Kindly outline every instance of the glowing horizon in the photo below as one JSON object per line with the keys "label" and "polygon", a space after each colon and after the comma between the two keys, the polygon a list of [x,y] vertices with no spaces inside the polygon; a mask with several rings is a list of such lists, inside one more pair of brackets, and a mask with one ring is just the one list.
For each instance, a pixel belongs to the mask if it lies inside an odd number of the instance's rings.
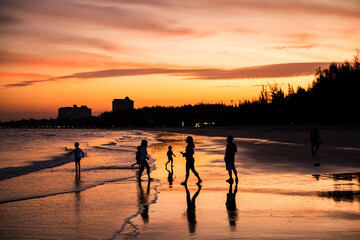
{"label": "glowing horizon", "polygon": [[0,26],[2,33],[0,49],[1,62],[0,75],[0,121],[17,120],[23,118],[45,118],[56,117],[59,106],[86,105],[96,114],[111,110],[112,99],[129,97],[134,100],[136,108],[147,106],[178,106],[203,102],[210,103],[220,102],[229,103],[258,97],[262,85],[276,81],[286,90],[288,84],[305,87],[314,79],[315,70],[319,67],[324,68],[332,62],[351,61],[356,49],[360,47],[360,4],[355,0],[337,1],[333,0],[297,1],[278,0],[269,2],[265,1],[226,0],[222,1],[208,0],[191,1],[141,0],[103,1],[89,0],[81,2],[70,0],[59,1],[51,0],[3,0],[0,4]]}

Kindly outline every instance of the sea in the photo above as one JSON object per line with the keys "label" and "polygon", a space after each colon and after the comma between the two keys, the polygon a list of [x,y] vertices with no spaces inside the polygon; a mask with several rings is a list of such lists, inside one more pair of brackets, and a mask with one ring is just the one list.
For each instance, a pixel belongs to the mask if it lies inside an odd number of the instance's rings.
{"label": "sea", "polygon": [[[52,239],[112,239],[112,234],[122,228],[128,217],[139,212],[134,201],[139,193],[136,177],[139,172],[131,166],[136,162],[135,153],[142,140],[147,140],[153,144],[158,143],[153,133],[136,130],[75,129],[0,129],[0,239],[40,239],[44,237]],[[67,155],[74,149],[74,142],[79,142],[79,146],[86,155],[81,161],[81,175],[76,174],[73,154],[67,159]],[[154,171],[154,159],[150,156],[149,163]],[[88,215],[88,219],[78,219],[80,215]],[[84,203],[86,198],[96,202]],[[104,202],[112,200],[112,204]],[[157,186],[154,182],[152,189]],[[89,196],[81,198],[84,194]],[[126,193],[123,189],[129,189]],[[108,216],[97,216],[105,214]],[[105,234],[108,228],[109,233]],[[127,187],[134,185],[137,187]],[[80,210],[80,205],[84,208]],[[108,218],[110,222],[106,222]]]}

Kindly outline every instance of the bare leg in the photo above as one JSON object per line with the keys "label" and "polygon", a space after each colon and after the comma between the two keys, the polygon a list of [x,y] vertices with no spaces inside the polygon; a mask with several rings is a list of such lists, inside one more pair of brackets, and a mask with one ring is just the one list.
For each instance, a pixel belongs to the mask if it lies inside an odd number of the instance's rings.
{"label": "bare leg", "polygon": [[146,165],[147,171],[148,179],[151,180],[150,173],[150,166],[148,164]]}
{"label": "bare leg", "polygon": [[232,171],[230,170],[228,170],[229,179],[232,179]]}
{"label": "bare leg", "polygon": [[234,170],[234,173],[236,182],[238,182],[237,170],[234,168],[233,172]]}
{"label": "bare leg", "polygon": [[202,182],[202,181],[198,173],[195,169],[193,165],[193,167],[191,169],[194,174],[198,179],[198,184]]}
{"label": "bare leg", "polygon": [[186,166],[186,172],[185,181],[180,184],[182,185],[186,185],[187,183],[187,181],[189,177],[189,170],[190,170],[188,166]]}
{"label": "bare leg", "polygon": [[139,171],[139,175],[138,176],[139,181],[141,181],[142,171],[143,173],[144,168],[144,164],[141,163],[139,169],[140,167]]}

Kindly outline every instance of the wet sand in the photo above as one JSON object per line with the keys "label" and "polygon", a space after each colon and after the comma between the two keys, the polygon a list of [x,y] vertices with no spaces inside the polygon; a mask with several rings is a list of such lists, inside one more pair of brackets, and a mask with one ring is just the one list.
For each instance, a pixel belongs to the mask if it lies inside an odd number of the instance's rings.
{"label": "wet sand", "polygon": [[[174,181],[170,184],[168,180],[168,172],[164,166],[166,162],[166,146],[173,145],[175,153],[185,145],[175,140],[180,135],[162,134],[159,138],[163,143],[149,148],[149,152],[155,153],[157,171],[153,171],[153,176],[160,180],[159,194],[156,204],[149,204],[149,216],[146,220],[139,215],[131,221],[137,228],[136,239],[305,239],[358,239],[360,235],[360,154],[356,140],[357,132],[348,130],[334,131],[330,129],[321,132],[324,143],[321,147],[318,158],[312,157],[309,149],[307,129],[292,131],[293,136],[287,138],[290,129],[272,130],[273,134],[268,131],[256,129],[250,130],[245,135],[241,129],[166,129],[175,132],[182,132],[182,142],[188,134],[193,136],[197,145],[195,157],[197,170],[204,181],[200,190],[196,183],[196,177],[191,173],[187,189],[180,185],[185,175],[185,160],[179,156],[175,158]],[[223,159],[225,144],[225,136],[231,133],[237,138],[238,151],[236,159],[240,183],[231,185],[224,181],[228,178]],[[131,226],[124,228],[124,232],[118,239],[130,238]],[[195,201],[196,209],[189,208],[188,199],[192,199],[198,191]],[[226,204],[230,198],[235,198],[235,206],[229,208]],[[336,144],[336,135],[350,141]],[[313,167],[314,162],[321,162],[321,167]],[[211,139],[212,143],[201,144]],[[276,141],[271,143],[259,140]],[[255,132],[263,132],[262,135]]]}
{"label": "wet sand", "polygon": [[[289,138],[289,129],[248,128],[246,135],[242,129],[223,128],[219,129],[167,129],[167,131],[156,131],[156,141],[149,141],[148,152],[155,161],[152,166],[153,181],[148,182],[145,174],[140,183],[133,177],[119,181],[109,181],[95,187],[83,189],[81,185],[90,177],[89,173],[83,171],[81,181],[77,182],[71,171],[58,170],[62,177],[67,178],[71,175],[74,186],[78,191],[22,201],[8,202],[0,205],[1,216],[7,219],[0,224],[0,238],[5,239],[37,239],[41,238],[60,239],[305,239],[358,239],[360,235],[360,163],[356,131],[346,130],[319,130],[324,143],[321,147],[317,159],[311,156],[307,141],[308,129],[292,131]],[[185,138],[191,132],[196,144],[195,165],[203,181],[200,188],[196,184],[196,178],[191,172],[187,187],[179,185],[185,178],[185,160],[179,152],[185,150]],[[239,183],[231,185],[224,181],[228,178],[223,159],[226,144],[225,137],[230,133],[234,134],[238,150],[236,157],[236,165],[239,176]],[[164,166],[167,161],[166,153],[168,145],[172,145],[175,155],[173,168]],[[336,144],[336,134],[352,141]],[[149,207],[148,216],[142,215],[144,204]],[[55,172],[42,170],[42,177]],[[91,159],[97,163],[102,161],[89,156],[88,165]],[[321,167],[314,167],[313,162],[321,162]],[[132,171],[131,176],[135,176],[137,169],[125,171]],[[101,177],[93,173],[94,181]],[[31,174],[22,176],[30,179]],[[63,168],[73,168],[72,164]]]}

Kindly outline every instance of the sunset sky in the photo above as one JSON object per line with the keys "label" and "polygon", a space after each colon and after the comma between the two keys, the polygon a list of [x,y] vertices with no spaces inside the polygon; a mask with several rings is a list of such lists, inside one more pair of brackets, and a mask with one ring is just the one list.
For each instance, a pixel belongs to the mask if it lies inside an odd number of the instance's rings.
{"label": "sunset sky", "polygon": [[129,97],[135,101],[135,107],[161,105],[165,106],[191,104],[202,102],[221,102],[228,103],[258,97],[262,84],[278,82],[285,91],[288,83],[305,87],[313,80],[316,67],[328,67],[330,62],[352,61],[356,48],[360,48],[360,0],[247,0],[81,0],[0,0],[0,121],[15,120],[23,118],[56,118],[59,106],[86,105],[92,109],[94,115],[111,110],[112,99]]}

